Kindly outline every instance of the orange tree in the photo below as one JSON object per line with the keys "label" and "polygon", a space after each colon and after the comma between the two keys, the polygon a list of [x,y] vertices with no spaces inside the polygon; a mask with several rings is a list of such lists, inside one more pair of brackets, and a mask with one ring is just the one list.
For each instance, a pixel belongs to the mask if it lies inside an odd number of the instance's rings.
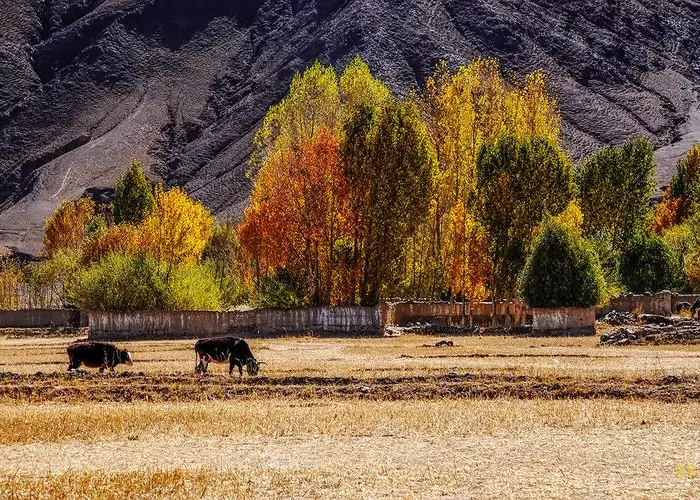
{"label": "orange tree", "polygon": [[336,295],[343,292],[335,288],[337,269],[334,254],[335,245],[348,235],[349,213],[349,187],[348,182],[339,166],[337,139],[329,129],[323,129],[312,139],[297,148],[281,151],[270,161],[266,162],[260,170],[240,232],[243,245],[250,250],[258,268],[265,267],[265,272],[278,268],[285,268],[301,278],[310,295],[308,299],[312,304],[327,304],[341,299]]}
{"label": "orange tree", "polygon": [[86,236],[86,229],[94,217],[96,208],[94,201],[89,198],[84,197],[77,200],[62,202],[55,211],[47,220],[45,226],[44,250],[50,257],[59,250],[79,248]]}

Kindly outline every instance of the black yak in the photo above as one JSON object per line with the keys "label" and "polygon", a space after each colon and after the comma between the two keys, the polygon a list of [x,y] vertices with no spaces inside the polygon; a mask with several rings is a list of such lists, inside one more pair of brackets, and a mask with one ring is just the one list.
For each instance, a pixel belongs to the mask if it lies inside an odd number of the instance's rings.
{"label": "black yak", "polygon": [[116,365],[121,364],[133,365],[130,353],[128,351],[120,349],[110,343],[94,341],[85,341],[81,340],[73,343],[68,346],[67,351],[69,359],[69,364],[68,371],[76,369],[83,365],[92,368],[98,368],[101,374],[106,367],[113,372]]}
{"label": "black yak", "polygon": [[260,362],[255,359],[246,341],[242,339],[233,337],[221,337],[215,338],[200,339],[195,344],[196,362],[195,373],[207,373],[208,362],[224,363],[229,361],[229,375],[232,374],[234,367],[238,367],[239,375],[242,379],[243,373],[243,366],[245,365],[249,376],[254,376],[258,374]]}

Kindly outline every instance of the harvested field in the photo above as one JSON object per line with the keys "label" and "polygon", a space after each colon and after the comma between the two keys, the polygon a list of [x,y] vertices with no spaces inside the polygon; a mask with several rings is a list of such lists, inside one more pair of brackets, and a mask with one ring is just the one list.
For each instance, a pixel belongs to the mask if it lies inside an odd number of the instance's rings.
{"label": "harvested field", "polygon": [[266,363],[260,377],[228,378],[226,365],[211,365],[209,376],[194,376],[193,341],[125,342],[135,361],[134,367],[117,366],[117,375],[99,375],[93,371],[68,374],[65,347],[73,338],[0,338],[0,498],[98,496],[104,498],[131,496],[192,497],[439,497],[559,497],[563,496],[692,497],[700,496],[700,479],[694,476],[700,464],[700,434],[696,422],[700,407],[700,346],[598,347],[598,338],[541,338],[455,337],[453,347],[431,347],[439,338],[413,335],[386,339],[332,339],[298,338],[250,341],[253,352]]}

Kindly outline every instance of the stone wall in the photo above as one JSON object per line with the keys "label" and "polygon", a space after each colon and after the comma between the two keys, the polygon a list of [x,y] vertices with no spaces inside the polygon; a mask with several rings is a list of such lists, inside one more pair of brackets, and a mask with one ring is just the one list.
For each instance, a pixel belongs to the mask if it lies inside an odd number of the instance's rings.
{"label": "stone wall", "polygon": [[68,309],[24,309],[22,310],[0,310],[0,328],[46,328],[69,327],[83,327],[88,326],[87,316],[82,312],[78,310]]}
{"label": "stone wall", "polygon": [[542,335],[591,335],[595,334],[595,319],[596,313],[594,307],[584,308],[564,307],[566,308],[537,308],[533,309],[533,332]]}

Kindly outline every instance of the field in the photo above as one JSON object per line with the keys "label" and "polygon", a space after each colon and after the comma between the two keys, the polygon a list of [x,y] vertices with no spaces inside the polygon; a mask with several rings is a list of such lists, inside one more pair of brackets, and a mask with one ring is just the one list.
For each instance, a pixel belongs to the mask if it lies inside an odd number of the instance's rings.
{"label": "field", "polygon": [[599,497],[604,496],[693,498],[700,494],[700,426],[700,346],[597,347],[597,338],[541,338],[455,337],[455,347],[434,348],[437,337],[411,335],[381,339],[329,339],[297,338],[251,341],[252,350],[265,364],[259,378],[228,378],[226,365],[211,365],[209,376],[195,377],[192,341],[123,342],[133,354],[134,367],[118,366],[116,376],[87,372],[68,375],[65,347],[73,338],[0,337],[0,498],[97,496],[105,498],[157,495],[171,497],[438,497]]}

